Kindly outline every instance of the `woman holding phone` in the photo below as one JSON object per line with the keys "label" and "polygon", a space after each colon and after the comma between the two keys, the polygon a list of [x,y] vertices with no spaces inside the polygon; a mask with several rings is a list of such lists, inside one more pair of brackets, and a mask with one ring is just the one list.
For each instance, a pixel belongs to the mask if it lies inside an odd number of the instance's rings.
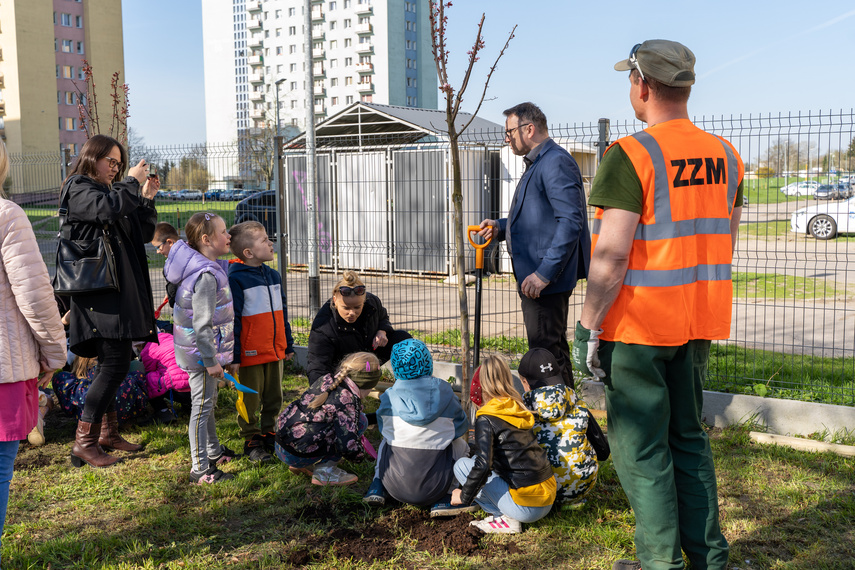
{"label": "woman holding phone", "polygon": [[334,374],[339,364],[347,355],[358,352],[369,352],[377,356],[381,365],[389,360],[392,348],[395,344],[412,337],[406,331],[396,330],[392,327],[386,310],[378,297],[366,291],[366,287],[355,271],[346,271],[333,288],[331,299],[321,307],[314,319],[309,337],[308,358],[308,378],[310,385],[327,374]]}
{"label": "woman holding phone", "polygon": [[86,397],[71,454],[72,465],[79,467],[85,463],[95,467],[107,467],[117,462],[119,458],[105,454],[104,448],[138,452],[143,446],[128,442],[119,435],[114,395],[128,372],[133,355],[132,341],[157,342],[152,292],[144,244],[151,241],[157,217],[153,199],[160,186],[157,178],[146,179],[150,168],[144,159],[129,169],[127,177],[122,178],[128,159],[127,151],[115,138],[96,134],[86,142],[63,188],[68,197],[67,221],[71,226],[71,240],[91,240],[99,238],[107,225],[116,266],[119,286],[117,291],[77,295],[71,298],[69,335],[71,352],[81,357],[97,357],[99,366]]}

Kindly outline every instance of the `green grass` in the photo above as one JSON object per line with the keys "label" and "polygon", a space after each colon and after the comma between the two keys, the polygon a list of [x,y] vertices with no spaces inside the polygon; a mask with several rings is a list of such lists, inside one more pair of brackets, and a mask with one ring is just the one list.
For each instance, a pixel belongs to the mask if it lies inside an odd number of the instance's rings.
{"label": "green grass", "polygon": [[708,390],[757,395],[779,398],[849,406],[855,406],[855,360],[842,358],[825,358],[820,356],[793,354],[751,349],[731,344],[713,343],[710,356],[708,380],[704,387]]}
{"label": "green grass", "polygon": [[[481,338],[480,346],[482,350],[491,350],[500,352],[511,355],[524,354],[528,349],[528,342],[526,338],[522,337],[509,337],[503,335],[499,336],[486,336]],[[412,336],[428,344],[443,345],[460,347],[461,334],[459,329],[451,329],[435,333],[425,333],[417,330],[409,331]],[[474,346],[474,334],[470,334],[470,346]]]}
{"label": "green grass", "polygon": [[790,221],[773,221],[767,222],[751,223],[740,225],[739,230],[739,237],[751,236],[765,238],[765,239],[783,237],[790,234]]}
{"label": "green grass", "polygon": [[[617,558],[633,558],[634,518],[610,460],[601,465],[597,484],[582,509],[554,511],[516,536],[484,536],[469,555],[450,548],[429,553],[423,549],[425,535],[445,536],[447,526],[456,520],[428,519],[416,526],[404,524],[420,511],[397,505],[369,509],[360,501],[371,480],[374,463],[351,464],[343,461],[342,467],[359,475],[359,482],[350,488],[313,487],[306,476],[291,474],[282,463],[256,467],[243,458],[224,466],[237,479],[214,486],[190,486],[186,480],[190,465],[186,423],[164,426],[130,427],[125,434],[130,440],[147,444],[140,454],[119,453],[125,460],[118,466],[102,470],[72,468],[67,457],[75,423],[54,414],[48,415],[47,445],[38,449],[22,444],[12,485],[2,553],[3,569],[102,570],[211,568],[215,570],[299,568],[343,570],[401,568],[542,570],[546,568],[608,570]],[[852,531],[855,518],[855,459],[759,445],[748,439],[748,427],[708,430],[717,468],[722,527],[731,547],[731,567],[786,570],[851,568],[855,553]],[[223,390],[217,410],[217,432],[231,448],[240,448],[233,390]],[[307,386],[305,377],[290,375],[283,381],[287,402]],[[465,525],[448,538],[465,538]],[[361,560],[370,550],[380,552],[373,559]],[[376,445],[379,434],[369,429],[368,435]],[[378,402],[369,398],[369,410]]]}
{"label": "green grass", "polygon": [[833,281],[822,279],[767,273],[756,273],[734,272],[733,279],[734,297],[738,298],[761,299],[793,299],[797,300],[812,299],[833,299],[839,297],[844,297],[851,294],[849,290]]}

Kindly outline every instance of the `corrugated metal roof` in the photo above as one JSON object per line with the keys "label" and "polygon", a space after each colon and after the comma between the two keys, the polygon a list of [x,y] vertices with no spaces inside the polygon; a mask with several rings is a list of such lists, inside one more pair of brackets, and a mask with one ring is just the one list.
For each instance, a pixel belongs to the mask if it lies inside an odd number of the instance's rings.
{"label": "corrugated metal roof", "polygon": [[[361,102],[357,102],[315,126],[316,148],[334,147],[397,146],[417,143],[448,142],[446,111],[413,108]],[[460,137],[459,141],[464,144],[492,145],[501,146],[504,141],[503,126],[470,114],[460,112],[455,123],[460,129],[472,118],[471,124]],[[286,149],[305,148],[305,132],[286,143]]]}

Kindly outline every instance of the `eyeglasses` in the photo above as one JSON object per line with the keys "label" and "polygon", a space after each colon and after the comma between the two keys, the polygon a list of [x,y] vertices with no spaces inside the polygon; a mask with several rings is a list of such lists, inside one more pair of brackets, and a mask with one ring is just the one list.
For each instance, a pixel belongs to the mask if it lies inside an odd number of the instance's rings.
{"label": "eyeglasses", "polygon": [[631,50],[629,56],[629,62],[636,67],[639,73],[642,80],[646,82],[645,77],[641,69],[636,55],[642,44],[638,43]]}
{"label": "eyeglasses", "polygon": [[530,123],[524,123],[526,124],[521,124],[517,126],[510,129],[505,130],[505,137],[509,139],[512,135],[514,131],[522,127],[527,126],[532,124]]}
{"label": "eyeglasses", "polygon": [[342,297],[349,297],[352,295],[361,296],[365,294],[366,288],[363,284],[355,287],[341,286],[338,289],[338,290]]}
{"label": "eyeglasses", "polygon": [[167,245],[167,239],[159,244],[155,244],[152,240],[151,244],[156,250],[156,252],[161,253],[162,248]]}
{"label": "eyeglasses", "polygon": [[114,167],[120,170],[122,169],[123,165],[123,163],[114,159],[110,157],[105,157],[106,160],[110,168],[114,168]]}

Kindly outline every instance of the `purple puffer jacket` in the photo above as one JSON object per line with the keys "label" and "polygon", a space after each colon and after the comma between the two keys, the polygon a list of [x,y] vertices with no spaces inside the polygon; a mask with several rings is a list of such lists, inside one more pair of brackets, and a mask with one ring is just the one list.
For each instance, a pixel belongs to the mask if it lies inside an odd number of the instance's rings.
{"label": "purple puffer jacket", "polygon": [[196,332],[193,327],[193,318],[192,297],[197,282],[203,273],[210,273],[217,279],[217,296],[212,325],[216,347],[216,361],[223,366],[232,362],[234,343],[234,320],[233,303],[228,278],[228,262],[221,260],[212,261],[191,247],[184,240],[179,240],[170,250],[169,255],[164,266],[164,276],[168,282],[178,284],[173,314],[174,320],[174,348],[178,365],[187,371],[203,370],[204,366],[198,363],[201,358],[196,345]]}
{"label": "purple puffer jacket", "polygon": [[163,395],[170,390],[182,392],[190,392],[189,375],[177,365],[174,352],[173,335],[164,332],[158,334],[159,344],[147,342],[140,354],[146,373],[146,385],[149,399]]}

